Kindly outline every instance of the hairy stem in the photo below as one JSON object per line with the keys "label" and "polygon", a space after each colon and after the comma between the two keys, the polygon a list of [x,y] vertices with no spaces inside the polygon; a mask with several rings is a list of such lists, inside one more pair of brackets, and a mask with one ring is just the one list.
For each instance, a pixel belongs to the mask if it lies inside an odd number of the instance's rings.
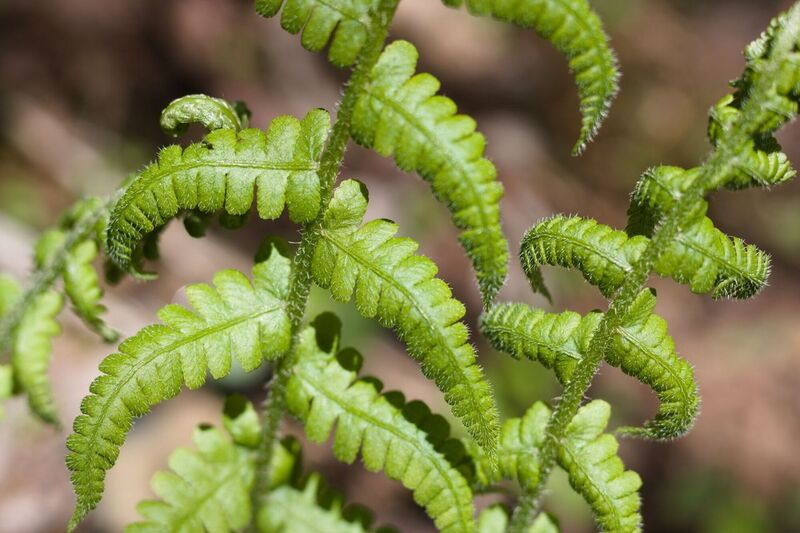
{"label": "hairy stem", "polygon": [[343,97],[339,106],[329,142],[322,156],[320,168],[322,206],[316,219],[306,226],[292,264],[288,302],[288,313],[292,322],[293,334],[292,347],[275,367],[273,376],[268,385],[268,395],[263,407],[262,437],[257,459],[257,472],[255,485],[252,493],[254,510],[269,492],[269,470],[280,424],[286,410],[285,391],[294,363],[292,354],[298,331],[305,313],[312,280],[310,267],[314,252],[317,246],[324,216],[331,199],[334,186],[339,173],[350,134],[351,121],[357,99],[368,82],[370,73],[377,61],[384,46],[399,0],[381,0],[374,13],[367,41],[359,56],[355,67],[345,87]]}
{"label": "hairy stem", "polygon": [[[559,445],[564,437],[567,427],[578,411],[579,407],[603,361],[610,353],[615,333],[621,326],[632,304],[645,285],[662,253],[678,238],[684,227],[691,219],[706,193],[718,187],[728,179],[740,163],[738,159],[755,134],[763,128],[760,102],[767,100],[761,97],[769,92],[778,72],[763,74],[760,84],[752,88],[741,108],[742,118],[736,129],[730,132],[724,143],[720,143],[704,164],[701,173],[664,216],[655,230],[648,246],[610,302],[608,310],[591,340],[585,357],[581,359],[555,408],[546,428],[547,438],[542,447],[540,482],[536,487],[522,494],[514,511],[509,529],[513,533],[523,533],[534,520],[539,511],[541,496],[546,482],[555,463]],[[783,39],[776,43],[774,54],[786,53],[795,46],[789,31],[785,33]],[[800,24],[800,7],[795,7],[791,13],[794,24]],[[779,68],[773,61],[772,70]]]}
{"label": "hairy stem", "polygon": [[117,193],[110,198],[73,227],[67,234],[67,238],[49,263],[33,274],[31,284],[7,314],[0,321],[0,355],[4,354],[10,347],[14,330],[32,301],[51,287],[62,271],[70,251],[75,245],[84,240],[93,232],[96,224],[108,211],[110,207],[121,194]]}

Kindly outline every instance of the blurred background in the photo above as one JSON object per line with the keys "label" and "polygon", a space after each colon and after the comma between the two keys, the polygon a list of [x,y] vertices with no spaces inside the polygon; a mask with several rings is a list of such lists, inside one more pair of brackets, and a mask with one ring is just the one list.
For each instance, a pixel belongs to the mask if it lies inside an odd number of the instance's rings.
{"label": "blurred background", "polygon": [[[43,2],[0,1],[0,269],[24,276],[30,267],[30,249],[37,232],[55,221],[60,211],[85,194],[106,194],[169,142],[157,126],[160,109],[177,96],[200,92],[249,103],[255,127],[265,127],[277,114],[303,115],[311,106],[334,110],[346,73],[301,48],[299,39],[282,31],[277,21],[260,19],[246,0],[51,0]],[[604,308],[606,302],[576,274],[550,269],[545,274],[555,298],[553,306],[530,293],[515,257],[522,234],[534,221],[557,212],[578,213],[623,228],[628,195],[641,171],[658,163],[694,166],[706,156],[706,112],[743,68],[741,51],[788,2],[767,0],[597,0],[623,69],[622,90],[599,137],[579,159],[569,156],[579,125],[577,94],[563,58],[536,34],[446,8],[433,0],[402,0],[392,37],[410,39],[420,48],[421,68],[441,78],[444,92],[477,120],[506,190],[503,206],[504,226],[512,248],[511,278],[499,298],[527,302],[552,310]],[[800,249],[800,182],[773,190],[715,194],[711,214],[721,228],[773,253],[772,285],[751,302],[713,302],[669,281],[652,280],[659,293],[658,312],[666,318],[681,354],[694,363],[704,402],[701,416],[690,435],[672,444],[624,441],[620,450],[627,464],[643,475],[644,521],[649,531],[747,532],[800,531]],[[51,371],[64,429],[45,427],[32,418],[22,400],[12,400],[0,429],[0,533],[62,531],[74,502],[64,462],[64,439],[101,358],[112,351],[66,312]],[[137,424],[110,475],[104,502],[82,527],[83,532],[113,532],[136,518],[135,501],[150,496],[149,479],[176,446],[190,445],[191,429],[199,422],[217,423],[224,393],[241,389],[260,401],[265,372],[233,377],[165,403]],[[297,242],[297,230],[285,220],[269,223],[254,219],[236,235],[215,227],[205,239],[192,240],[177,223],[164,232],[158,280],[144,285],[127,280],[107,294],[110,323],[128,336],[153,320],[158,307],[180,298],[185,283],[206,282],[221,268],[248,269],[261,238],[276,234]],[[392,162],[353,146],[342,175],[362,179],[372,192],[369,216],[396,219],[403,234],[417,239],[469,310],[467,319],[474,332],[481,301],[446,210],[432,199],[424,182],[395,170]],[[366,371],[445,412],[440,396],[390,332],[383,331],[319,291],[312,294],[311,313],[333,308],[345,318],[345,342],[365,353]],[[347,468],[332,460],[327,446],[305,446],[306,467],[320,469],[351,501],[370,505],[382,523],[402,524],[407,531],[431,531],[432,526],[400,485],[357,467]],[[530,362],[515,362],[475,337],[482,359],[494,383],[504,416],[519,416],[535,400],[549,400],[560,391],[550,373]],[[614,405],[614,424],[642,422],[657,410],[653,392],[606,365],[589,393]],[[557,474],[547,504],[568,532],[593,530],[589,510]],[[786,153],[800,165],[800,126],[790,126],[779,135]]]}

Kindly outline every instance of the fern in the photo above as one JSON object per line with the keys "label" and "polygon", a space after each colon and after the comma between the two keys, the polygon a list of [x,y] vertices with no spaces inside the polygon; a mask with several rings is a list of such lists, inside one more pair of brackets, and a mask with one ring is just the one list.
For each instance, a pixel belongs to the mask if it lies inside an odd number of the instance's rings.
{"label": "fern", "polygon": [[472,14],[489,16],[527,28],[532,28],[568,57],[570,69],[576,77],[580,101],[580,106],[583,117],[579,137],[573,149],[573,154],[580,154],[596,134],[618,90],[619,73],[615,56],[611,49],[599,19],[586,0],[442,0],[448,6],[461,6],[464,2]]}
{"label": "fern", "polygon": [[559,447],[558,462],[568,474],[570,482],[574,489],[586,499],[595,514],[598,525],[605,531],[635,531],[641,529],[640,500],[638,493],[642,479],[634,472],[625,470],[622,462],[616,455],[618,445],[613,436],[603,433],[610,416],[610,406],[603,401],[595,400],[580,409],[567,428],[564,441]]}
{"label": "fern", "polygon": [[424,507],[441,531],[471,531],[473,526],[473,510],[471,492],[464,477],[450,464],[440,448],[446,445],[446,435],[428,434],[420,428],[436,423],[425,406],[418,403],[406,403],[399,393],[380,394],[380,384],[372,380],[356,380],[362,357],[352,349],[338,350],[338,341],[334,338],[327,349],[320,346],[317,337],[319,333],[313,328],[307,328],[300,335],[296,365],[287,390],[287,400],[290,411],[303,420],[309,440],[320,442],[326,441],[338,420],[338,425],[333,444],[333,452],[339,460],[352,464],[360,448],[365,466],[372,471],[383,470],[388,477],[398,480],[414,492],[415,501]]}
{"label": "fern", "polygon": [[[197,451],[178,449],[169,458],[170,471],[159,471],[152,479],[153,489],[161,499],[141,501],[136,508],[145,520],[128,525],[125,532],[194,531],[224,532],[242,529],[250,522],[252,513],[249,496],[255,473],[254,449],[259,445],[260,425],[257,414],[251,403],[241,396],[233,395],[226,400],[223,421],[228,438],[217,428],[203,424],[195,430],[193,438]],[[277,445],[281,452],[272,466],[275,472],[274,481],[277,486],[286,482],[296,460],[284,445]]]}
{"label": "fern", "polygon": [[[418,52],[408,41],[386,43],[399,0],[255,0],[260,15],[275,16],[313,52],[329,46],[329,59],[338,66],[353,66],[332,126],[327,112],[316,108],[302,118],[276,117],[266,132],[251,128],[246,106],[197,93],[173,101],[162,112],[161,127],[175,137],[196,123],[210,131],[199,144],[169,146],[106,201],[94,197],[78,203],[36,242],[32,278],[22,286],[0,274],[0,355],[10,355],[10,365],[0,361],[0,402],[19,389],[40,417],[57,422],[47,372],[65,294],[81,319],[111,342],[117,334],[103,322],[102,290],[94,262],[104,261],[107,281],[116,282],[126,271],[143,278],[144,261],[157,259],[159,233],[177,216],[192,236],[201,236],[218,212],[220,225],[233,230],[243,227],[255,201],[260,218],[277,219],[285,211],[301,228],[296,250],[275,238],[264,238],[251,279],[234,270],[219,271],[212,283],[188,286],[189,308],[170,304],[159,311],[160,324],[148,326],[124,342],[104,361],[67,439],[68,463],[77,498],[71,529],[101,500],[107,471],[113,466],[135,419],[181,391],[230,374],[234,358],[249,373],[269,361],[272,375],[261,414],[240,395],[227,400],[221,429],[203,425],[194,433],[196,451],[178,450],[152,484],[159,499],[140,503],[141,519],[127,531],[373,531],[372,517],[326,487],[318,473],[302,473],[299,442],[279,436],[285,415],[295,415],[311,442],[332,440],[333,456],[349,465],[360,455],[366,467],[404,484],[441,531],[552,533],[559,530],[555,518],[539,511],[545,485],[555,465],[565,470],[573,487],[589,503],[602,530],[624,532],[640,530],[639,476],[623,467],[615,437],[606,432],[611,407],[600,399],[581,405],[603,361],[652,388],[660,402],[656,415],[641,426],[616,428],[618,434],[668,440],[689,431],[700,406],[692,366],[678,355],[646,281],[653,272],[715,297],[751,298],[766,285],[771,264],[766,253],[718,230],[708,216],[708,195],[717,190],[775,186],[797,174],[773,134],[797,114],[800,101],[800,2],[779,18],[745,51],[746,69],[729,94],[712,107],[707,130],[712,149],[706,162],[692,169],[656,166],[643,174],[632,195],[625,232],[579,216],[552,216],[534,225],[524,236],[519,257],[533,289],[548,296],[540,267],[551,265],[577,269],[610,300],[607,311],[550,313],[521,304],[493,302],[506,277],[508,254],[498,211],[503,190],[475,123],[442,94],[436,77],[416,73]],[[551,406],[537,401],[520,417],[499,422],[495,401],[469,340],[464,308],[411,239],[396,237],[397,225],[382,218],[365,223],[367,188],[352,179],[336,185],[350,138],[429,181],[433,194],[448,207],[477,277],[484,306],[479,328],[496,349],[552,368],[565,390]],[[596,132],[617,89],[618,69],[600,22],[586,0],[443,0],[444,4],[534,29],[566,55],[577,80],[583,120],[575,153],[581,152]],[[419,401],[407,402],[401,392],[384,392],[378,378],[358,378],[362,357],[353,349],[339,349],[340,321],[328,313],[306,322],[312,281],[396,333],[470,434],[462,440],[450,438],[450,424]],[[506,479],[516,482],[520,495],[511,515],[495,504],[475,516],[474,492],[505,491]]]}
{"label": "fern", "polygon": [[434,381],[469,432],[492,455],[496,437],[497,413],[489,386],[476,363],[474,350],[468,341],[467,328],[459,321],[464,315],[464,306],[451,297],[451,292],[445,283],[434,277],[438,268],[429,259],[414,254],[418,244],[409,239],[394,238],[397,228],[395,224],[381,219],[359,226],[367,208],[367,195],[365,187],[356,181],[347,180],[336,190],[323,222],[320,242],[312,261],[312,274],[317,284],[329,289],[336,300],[347,302],[354,296],[357,310],[366,317],[376,317],[383,325],[394,328],[409,347],[410,354],[421,362],[423,373]]}
{"label": "fern", "polygon": [[265,135],[261,130],[248,129],[237,132],[227,129],[215,130],[205,137],[204,142],[182,149],[178,146],[171,146],[162,150],[157,161],[146,168],[134,179],[111,212],[108,235],[108,255],[123,268],[130,269],[133,251],[143,237],[162,225],[181,210],[194,209],[204,212],[224,210],[231,215],[242,215],[248,212],[255,196],[259,214],[262,218],[273,219],[279,217],[286,204],[291,219],[297,222],[306,222],[315,218],[320,206],[319,161],[329,127],[329,116],[324,110],[310,111],[302,120],[287,116],[274,119]]}
{"label": "fern", "polygon": [[[590,283],[596,286],[608,297],[622,284],[649,244],[649,239],[641,235],[630,237],[624,232],[612,229],[593,220],[574,217],[555,216],[537,224],[526,233],[521,246],[521,259],[523,267],[536,288],[535,278],[540,265],[551,264],[578,269]],[[714,298],[750,298],[765,287],[770,268],[770,258],[763,252],[737,238],[729,238],[715,227],[709,218],[701,215],[688,222],[687,228],[680,233],[654,266],[656,273],[689,285],[692,291],[699,294],[711,293]],[[704,202],[700,208],[705,211]]]}
{"label": "fern", "polygon": [[254,267],[252,285],[242,273],[230,270],[217,273],[213,286],[195,285],[187,287],[186,293],[195,313],[177,305],[165,306],[158,314],[164,324],[147,327],[121,344],[118,353],[107,357],[100,366],[103,375],[95,380],[90,389],[93,394],[84,399],[81,408],[82,414],[74,422],[74,432],[66,442],[70,452],[67,461],[78,498],[77,506],[71,524],[73,528],[101,497],[105,472],[112,467],[135,417],[143,415],[154,405],[176,395],[184,384],[190,388],[197,388],[205,382],[207,371],[217,380],[230,372],[232,357],[248,372],[261,365],[264,359],[275,359],[287,350],[290,340],[290,324],[285,308],[289,260],[274,252],[268,260]]}
{"label": "fern", "polygon": [[414,46],[405,41],[397,41],[388,46],[372,71],[369,84],[359,99],[353,118],[352,131],[355,141],[385,156],[394,155],[398,165],[403,170],[417,172],[430,183],[434,194],[452,210],[455,223],[462,231],[460,241],[475,267],[484,304],[488,306],[504,282],[507,273],[508,251],[500,223],[499,204],[503,188],[496,180],[496,169],[484,156],[484,137],[475,131],[475,121],[465,115],[455,115],[456,107],[452,100],[436,94],[440,82],[428,74],[414,75],[418,54]]}
{"label": "fern", "polygon": [[222,99],[210,97],[202,94],[186,95],[173,101],[161,113],[160,124],[163,131],[168,134],[176,137],[185,132],[190,123],[201,123],[207,130],[228,129],[237,131],[247,128],[249,123],[250,112],[244,103],[238,102],[232,104]]}
{"label": "fern", "polygon": [[255,0],[256,11],[263,17],[273,17],[283,8],[280,25],[287,31],[293,34],[302,33],[302,45],[310,51],[317,52],[323,49],[330,40],[329,59],[333,64],[342,67],[353,64],[366,42],[369,28],[373,24],[372,19],[374,7],[378,5],[376,0]]}
{"label": "fern", "polygon": [[63,298],[57,292],[49,291],[39,296],[28,306],[17,327],[11,351],[11,357],[15,381],[19,387],[27,396],[30,407],[44,421],[58,425],[58,417],[47,372],[52,352],[53,338],[60,333],[60,327],[56,319],[63,305]]}

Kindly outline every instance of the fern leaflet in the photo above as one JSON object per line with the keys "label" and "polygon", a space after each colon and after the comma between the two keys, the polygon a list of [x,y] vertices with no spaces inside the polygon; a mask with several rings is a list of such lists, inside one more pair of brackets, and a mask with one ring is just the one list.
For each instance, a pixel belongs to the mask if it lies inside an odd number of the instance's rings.
{"label": "fern leaflet", "polygon": [[276,219],[287,205],[290,218],[296,222],[308,222],[315,217],[320,207],[319,161],[329,128],[328,112],[318,109],[309,112],[302,121],[288,115],[273,120],[266,134],[257,129],[248,129],[237,132],[228,129],[216,130],[206,136],[203,143],[194,144],[183,150],[175,144],[162,150],[157,161],[146,168],[134,179],[111,212],[108,230],[108,255],[123,268],[130,269],[134,249],[144,236],[162,225],[181,210],[197,210],[208,213],[223,210],[232,215],[244,215],[249,211],[255,194],[259,215],[267,219]]}
{"label": "fern leaflet", "polygon": [[31,408],[43,421],[58,425],[58,417],[47,372],[52,354],[53,339],[60,333],[61,329],[56,319],[63,306],[63,297],[55,291],[48,291],[36,297],[26,309],[14,333],[11,351],[11,358],[15,382],[26,395]]}
{"label": "fern leaflet", "polygon": [[507,274],[508,248],[500,223],[499,204],[503,190],[496,178],[497,173],[493,164],[484,157],[485,138],[475,131],[475,122],[470,117],[456,114],[456,106],[451,99],[436,94],[441,84],[430,74],[414,74],[419,54],[413,45],[405,41],[397,41],[387,47],[372,71],[369,84],[358,100],[352,123],[352,133],[356,142],[385,156],[394,155],[400,169],[417,172],[430,184],[434,193],[452,212],[455,224],[463,231],[459,238],[476,271],[485,307],[489,305],[504,282]]}
{"label": "fern leaflet", "polygon": [[428,434],[422,428],[432,424],[431,412],[418,403],[406,403],[399,393],[380,394],[381,385],[374,380],[356,380],[362,357],[352,349],[338,350],[338,341],[334,339],[329,350],[320,347],[315,328],[307,328],[300,335],[297,351],[297,360],[287,391],[287,401],[290,411],[303,421],[308,438],[315,442],[325,442],[338,422],[333,444],[334,456],[346,463],[353,463],[360,448],[366,469],[373,471],[383,470],[389,478],[398,480],[414,492],[414,500],[424,507],[441,531],[471,531],[473,527],[472,494],[465,479],[438,448],[446,444],[447,431]]}
{"label": "fern leaflet", "polygon": [[586,0],[443,0],[446,5],[459,6],[465,3],[472,14],[489,16],[527,28],[532,28],[568,57],[570,70],[575,75],[579,94],[581,112],[583,116],[579,137],[573,149],[573,154],[580,154],[596,134],[619,87],[618,81],[619,75],[616,59],[605,34],[600,20]]}
{"label": "fern leaflet", "polygon": [[[676,354],[673,340],[668,335],[665,321],[653,313],[656,301],[655,296],[646,289],[639,296],[616,332],[607,361],[652,388],[660,399],[660,407],[656,417],[641,428],[624,428],[624,434],[660,439],[674,438],[688,432],[696,417],[700,403],[691,365]],[[604,316],[597,311],[583,317],[571,311],[555,314],[549,313],[520,304],[502,304],[495,307],[481,318],[481,330],[495,348],[517,357],[524,356],[554,370],[561,383],[568,383],[577,365],[587,355],[589,344]]]}
{"label": "fern leaflet", "polygon": [[82,414],[75,420],[73,433],[66,443],[71,452],[67,459],[78,500],[71,524],[73,528],[98,502],[102,494],[105,472],[112,467],[135,417],[145,414],[153,405],[177,395],[182,384],[195,389],[205,383],[207,370],[217,380],[230,372],[232,358],[236,358],[247,372],[261,365],[264,359],[275,359],[289,348],[291,328],[284,301],[288,290],[289,260],[275,252],[268,260],[253,267],[253,284],[242,274],[231,270],[219,272],[214,279],[214,287],[202,284],[187,287],[186,294],[195,312],[177,305],[166,306],[158,313],[163,325],[148,326],[121,344],[118,353],[107,357],[99,367],[103,374],[94,381],[81,407]]}
{"label": "fern leaflet", "polygon": [[256,12],[265,17],[273,17],[283,8],[281,19],[281,26],[290,33],[295,34],[302,32],[301,40],[303,47],[313,52],[319,52],[330,40],[329,59],[334,65],[344,67],[353,64],[367,40],[368,30],[372,23],[372,10],[377,4],[376,0],[255,0]]}
{"label": "fern leaflet", "polygon": [[474,350],[468,342],[468,331],[460,320],[464,314],[464,305],[452,298],[448,285],[434,277],[438,269],[429,259],[414,254],[417,244],[410,239],[394,238],[398,226],[386,220],[375,220],[359,227],[367,206],[367,194],[364,185],[348,179],[336,191],[324,218],[320,242],[315,252],[311,268],[314,279],[319,285],[330,290],[335,299],[346,303],[355,295],[356,308],[364,317],[376,317],[384,326],[394,328],[407,345],[412,356],[421,362],[423,373],[434,381],[472,436],[492,457],[497,433],[497,412],[490,388],[477,364]]}
{"label": "fern leaflet", "polygon": [[212,97],[202,94],[194,94],[179,98],[171,102],[162,112],[160,119],[160,126],[165,133],[176,137],[185,132],[190,123],[201,123],[207,130],[226,129],[237,131],[247,128],[249,123],[250,113],[246,106],[242,102],[230,103],[222,99]]}

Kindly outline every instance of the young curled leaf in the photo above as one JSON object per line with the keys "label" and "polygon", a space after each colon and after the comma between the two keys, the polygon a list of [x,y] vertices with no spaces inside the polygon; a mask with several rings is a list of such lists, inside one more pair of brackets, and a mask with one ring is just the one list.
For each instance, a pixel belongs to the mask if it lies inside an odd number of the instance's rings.
{"label": "young curled leaf", "polygon": [[249,123],[250,112],[244,102],[236,102],[232,104],[220,98],[216,98],[201,94],[192,94],[173,100],[162,112],[160,119],[160,126],[166,134],[176,137],[185,132],[189,124],[199,123],[211,131],[218,129],[229,129],[237,131],[247,128]]}

